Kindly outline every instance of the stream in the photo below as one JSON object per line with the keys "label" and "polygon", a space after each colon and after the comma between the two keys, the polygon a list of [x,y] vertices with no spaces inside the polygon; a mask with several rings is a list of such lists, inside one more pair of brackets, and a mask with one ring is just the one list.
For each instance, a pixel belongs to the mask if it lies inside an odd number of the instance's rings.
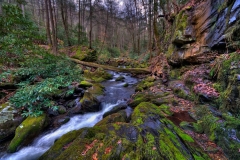
{"label": "stream", "polygon": [[[119,73],[108,71],[113,75],[113,79],[104,82],[101,84],[105,87],[105,91],[104,95],[99,97],[102,106],[102,110],[98,112],[92,113],[87,113],[83,115],[78,115],[71,118],[70,121],[63,125],[59,128],[45,133],[41,135],[33,141],[33,143],[28,146],[22,148],[18,151],[12,154],[6,153],[0,158],[0,160],[35,160],[39,158],[43,154],[53,145],[55,141],[63,135],[73,130],[77,130],[86,127],[92,127],[102,119],[103,114],[111,110],[115,106],[119,104],[126,104],[131,95],[134,93],[135,87],[132,86],[137,83],[137,79],[132,77],[128,74],[123,73]],[[115,80],[120,76],[125,77],[124,82]],[[131,109],[129,107],[125,110],[129,114],[131,113]],[[123,87],[126,82],[130,85],[127,87]]]}

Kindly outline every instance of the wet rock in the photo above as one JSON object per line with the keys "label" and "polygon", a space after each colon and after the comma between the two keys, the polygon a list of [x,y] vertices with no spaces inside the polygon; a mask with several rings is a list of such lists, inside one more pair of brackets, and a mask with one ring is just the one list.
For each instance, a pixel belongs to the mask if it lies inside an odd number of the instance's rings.
{"label": "wet rock", "polygon": [[47,110],[47,114],[51,117],[56,116],[60,115],[59,114],[58,110],[53,110],[52,108],[48,108]]}
{"label": "wet rock", "polygon": [[118,77],[117,77],[115,81],[122,81],[123,82],[125,78],[124,76],[120,76]]}
{"label": "wet rock", "polygon": [[60,105],[59,107],[58,105],[58,112],[59,114],[63,114],[67,112],[67,110],[64,106]]}
{"label": "wet rock", "polygon": [[15,132],[15,135],[8,147],[8,152],[12,153],[17,151],[15,150],[19,149],[17,148],[28,143],[34,138],[46,127],[48,123],[48,119],[46,115],[47,114],[44,114],[38,117],[29,117],[22,122],[17,128]]}
{"label": "wet rock", "polygon": [[124,87],[128,87],[129,85],[130,84],[126,83],[122,86]]}
{"label": "wet rock", "polygon": [[83,98],[80,100],[81,104],[81,111],[84,112],[95,112],[100,110],[101,109],[99,100],[90,93],[89,92],[85,92]]}
{"label": "wet rock", "polygon": [[123,104],[120,104],[118,105],[114,107],[112,107],[114,108],[109,111],[103,114],[103,118],[114,113],[118,112],[119,111],[127,108],[127,105]]}
{"label": "wet rock", "polygon": [[79,83],[79,87],[83,88],[87,88],[92,86],[93,84],[87,81],[82,81]]}
{"label": "wet rock", "polygon": [[107,125],[105,124],[120,122],[126,122],[127,120],[127,115],[126,111],[122,110],[122,111],[117,112],[104,117],[104,119],[97,123],[96,126]]}

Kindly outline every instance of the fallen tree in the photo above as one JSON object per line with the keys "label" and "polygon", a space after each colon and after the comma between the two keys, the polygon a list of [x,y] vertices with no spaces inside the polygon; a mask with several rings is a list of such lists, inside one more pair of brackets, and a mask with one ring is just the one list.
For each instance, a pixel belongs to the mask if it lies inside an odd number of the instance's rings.
{"label": "fallen tree", "polygon": [[72,58],[71,59],[72,61],[79,64],[86,66],[99,68],[103,68],[103,69],[115,71],[120,72],[125,72],[135,74],[149,74],[152,72],[149,69],[145,68],[119,68],[111,66],[102,65],[95,63],[82,61]]}

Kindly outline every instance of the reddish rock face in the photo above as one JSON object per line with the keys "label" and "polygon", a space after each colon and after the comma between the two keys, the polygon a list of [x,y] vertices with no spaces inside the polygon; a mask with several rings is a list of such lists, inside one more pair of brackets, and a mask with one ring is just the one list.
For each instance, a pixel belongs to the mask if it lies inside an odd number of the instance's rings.
{"label": "reddish rock face", "polygon": [[232,34],[231,31],[234,25],[238,23],[240,15],[240,2],[236,0],[235,1],[213,0],[200,1],[198,5],[184,7],[180,12],[176,15],[173,28],[174,30],[172,37],[172,45],[170,45],[168,52],[168,57],[170,64],[179,64],[183,62],[196,63],[200,63],[205,62],[211,60],[214,56],[211,51],[212,49],[221,51],[226,48],[226,42],[228,42],[228,36]]}

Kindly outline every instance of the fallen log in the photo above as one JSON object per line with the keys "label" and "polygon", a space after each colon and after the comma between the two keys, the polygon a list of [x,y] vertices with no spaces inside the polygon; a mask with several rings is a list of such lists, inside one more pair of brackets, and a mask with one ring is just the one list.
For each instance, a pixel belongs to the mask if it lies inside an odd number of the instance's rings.
{"label": "fallen log", "polygon": [[145,68],[119,68],[111,66],[102,65],[95,63],[82,61],[72,58],[70,58],[73,62],[83,65],[91,67],[102,68],[108,70],[116,71],[119,72],[123,72],[135,74],[149,74],[152,72],[149,69]]}

